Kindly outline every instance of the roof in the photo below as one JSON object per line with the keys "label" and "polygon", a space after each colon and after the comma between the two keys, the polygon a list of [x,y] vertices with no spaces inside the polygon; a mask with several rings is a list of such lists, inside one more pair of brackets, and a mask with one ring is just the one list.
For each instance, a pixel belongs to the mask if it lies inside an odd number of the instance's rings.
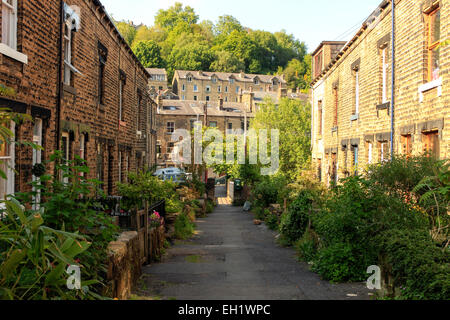
{"label": "roof", "polygon": [[158,68],[146,68],[147,72],[151,75],[156,74],[160,75],[161,74],[167,75],[166,69]]}
{"label": "roof", "polygon": [[392,0],[383,0],[380,4],[371,14],[364,22],[353,38],[349,41],[346,44],[341,50],[339,54],[335,57],[323,71],[319,76],[312,80],[311,85],[313,85],[317,82],[324,76],[325,76],[332,67],[339,62],[342,57],[361,36],[364,32],[375,19],[375,18],[379,16],[383,9],[385,9]]}
{"label": "roof", "polygon": [[196,80],[211,80],[214,76],[218,79],[222,81],[228,81],[231,77],[237,81],[242,82],[251,82],[253,83],[255,79],[259,79],[260,82],[265,83],[272,83],[272,79],[276,79],[284,84],[287,83],[282,76],[272,75],[247,74],[243,73],[235,73],[213,72],[194,71],[182,70],[176,70],[175,73],[182,79],[186,79],[189,74]]}
{"label": "roof", "polygon": [[127,51],[135,61],[137,64],[145,74],[148,78],[150,76],[146,69],[139,60],[134,53],[115,25],[112,19],[107,12],[105,8],[99,0],[92,0],[92,3],[98,8],[100,12],[100,17],[103,13],[108,23],[113,29],[116,36]]}
{"label": "roof", "polygon": [[[162,108],[160,108],[159,113],[161,115],[190,116],[204,116],[204,106],[206,102],[183,100],[162,100]],[[238,103],[224,102],[223,105],[224,110],[219,110],[219,102],[208,102],[208,116],[212,116],[235,117],[241,118],[245,116],[245,110],[247,110],[247,105],[243,103]],[[247,117],[253,117],[253,113],[247,112]],[[174,110],[169,110],[170,106]]]}
{"label": "roof", "polygon": [[315,56],[320,50],[324,45],[341,45],[343,46],[348,42],[344,41],[322,41],[320,44],[312,54],[312,56]]}

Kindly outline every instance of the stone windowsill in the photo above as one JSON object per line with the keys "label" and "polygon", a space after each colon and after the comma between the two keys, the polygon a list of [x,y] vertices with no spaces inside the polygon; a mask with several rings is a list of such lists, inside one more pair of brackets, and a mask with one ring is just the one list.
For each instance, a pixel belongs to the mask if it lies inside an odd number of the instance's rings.
{"label": "stone windowsill", "polygon": [[64,92],[66,92],[76,96],[77,94],[77,90],[73,87],[69,85],[63,84],[63,88]]}
{"label": "stone windowsill", "polygon": [[433,89],[437,88],[437,95],[438,97],[442,96],[442,78],[439,78],[439,79],[426,83],[420,86],[419,86],[418,90],[419,94],[419,102],[423,102],[424,98],[424,93]]}
{"label": "stone windowsill", "polygon": [[359,113],[355,114],[353,114],[350,118],[351,121],[355,121],[359,120]]}
{"label": "stone windowsill", "polygon": [[28,64],[28,56],[24,54],[17,51],[18,50],[13,49],[5,44],[1,43],[0,44],[0,53],[11,58],[24,64]]}
{"label": "stone windowsill", "polygon": [[338,131],[338,127],[336,126],[337,127],[333,127],[331,130],[332,134],[333,133]]}

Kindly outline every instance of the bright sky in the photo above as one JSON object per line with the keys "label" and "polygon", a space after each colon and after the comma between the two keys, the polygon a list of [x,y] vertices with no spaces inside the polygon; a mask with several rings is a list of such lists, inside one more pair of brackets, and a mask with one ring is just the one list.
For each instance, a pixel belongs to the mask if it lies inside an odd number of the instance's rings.
{"label": "bright sky", "polygon": [[342,1],[330,0],[219,0],[101,0],[109,14],[118,20],[131,20],[136,24],[143,23],[147,25],[153,25],[155,15],[159,9],[167,9],[176,2],[181,2],[194,8],[196,13],[200,16],[200,20],[209,20],[216,22],[219,16],[227,14],[234,16],[246,27],[274,32],[284,30],[295,35],[299,39],[307,44],[310,53],[324,40],[349,40],[356,32],[363,22],[381,2],[381,0],[346,0]]}

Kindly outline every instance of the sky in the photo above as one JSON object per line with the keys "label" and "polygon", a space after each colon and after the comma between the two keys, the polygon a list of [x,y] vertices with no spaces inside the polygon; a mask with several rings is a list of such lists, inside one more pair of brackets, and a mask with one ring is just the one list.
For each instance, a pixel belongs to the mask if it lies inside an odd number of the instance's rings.
{"label": "sky", "polygon": [[382,0],[278,0],[136,0],[101,0],[107,11],[114,19],[131,21],[135,24],[153,25],[155,15],[159,9],[167,9],[177,1],[194,8],[196,13],[200,16],[200,20],[209,20],[216,22],[219,16],[226,15],[232,15],[240,21],[245,27],[273,32],[285,30],[307,44],[310,53],[324,40],[350,40],[364,21],[377,7]]}

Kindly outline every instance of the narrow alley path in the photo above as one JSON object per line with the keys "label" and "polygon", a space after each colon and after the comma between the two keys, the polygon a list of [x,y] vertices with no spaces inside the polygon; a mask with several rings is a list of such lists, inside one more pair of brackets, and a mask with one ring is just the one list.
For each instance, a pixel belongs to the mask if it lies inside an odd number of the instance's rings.
{"label": "narrow alley path", "polygon": [[332,299],[369,299],[368,291],[363,284],[345,284],[333,285],[321,280],[318,276],[308,270],[308,264],[297,262],[294,249],[283,248],[276,244],[273,232],[263,225],[255,227],[252,214],[243,212],[242,208],[221,204],[208,218],[197,220],[198,234],[191,240],[178,243],[169,250],[161,263],[146,266],[140,285],[141,289],[139,295],[162,299],[191,300],[277,300]]}

